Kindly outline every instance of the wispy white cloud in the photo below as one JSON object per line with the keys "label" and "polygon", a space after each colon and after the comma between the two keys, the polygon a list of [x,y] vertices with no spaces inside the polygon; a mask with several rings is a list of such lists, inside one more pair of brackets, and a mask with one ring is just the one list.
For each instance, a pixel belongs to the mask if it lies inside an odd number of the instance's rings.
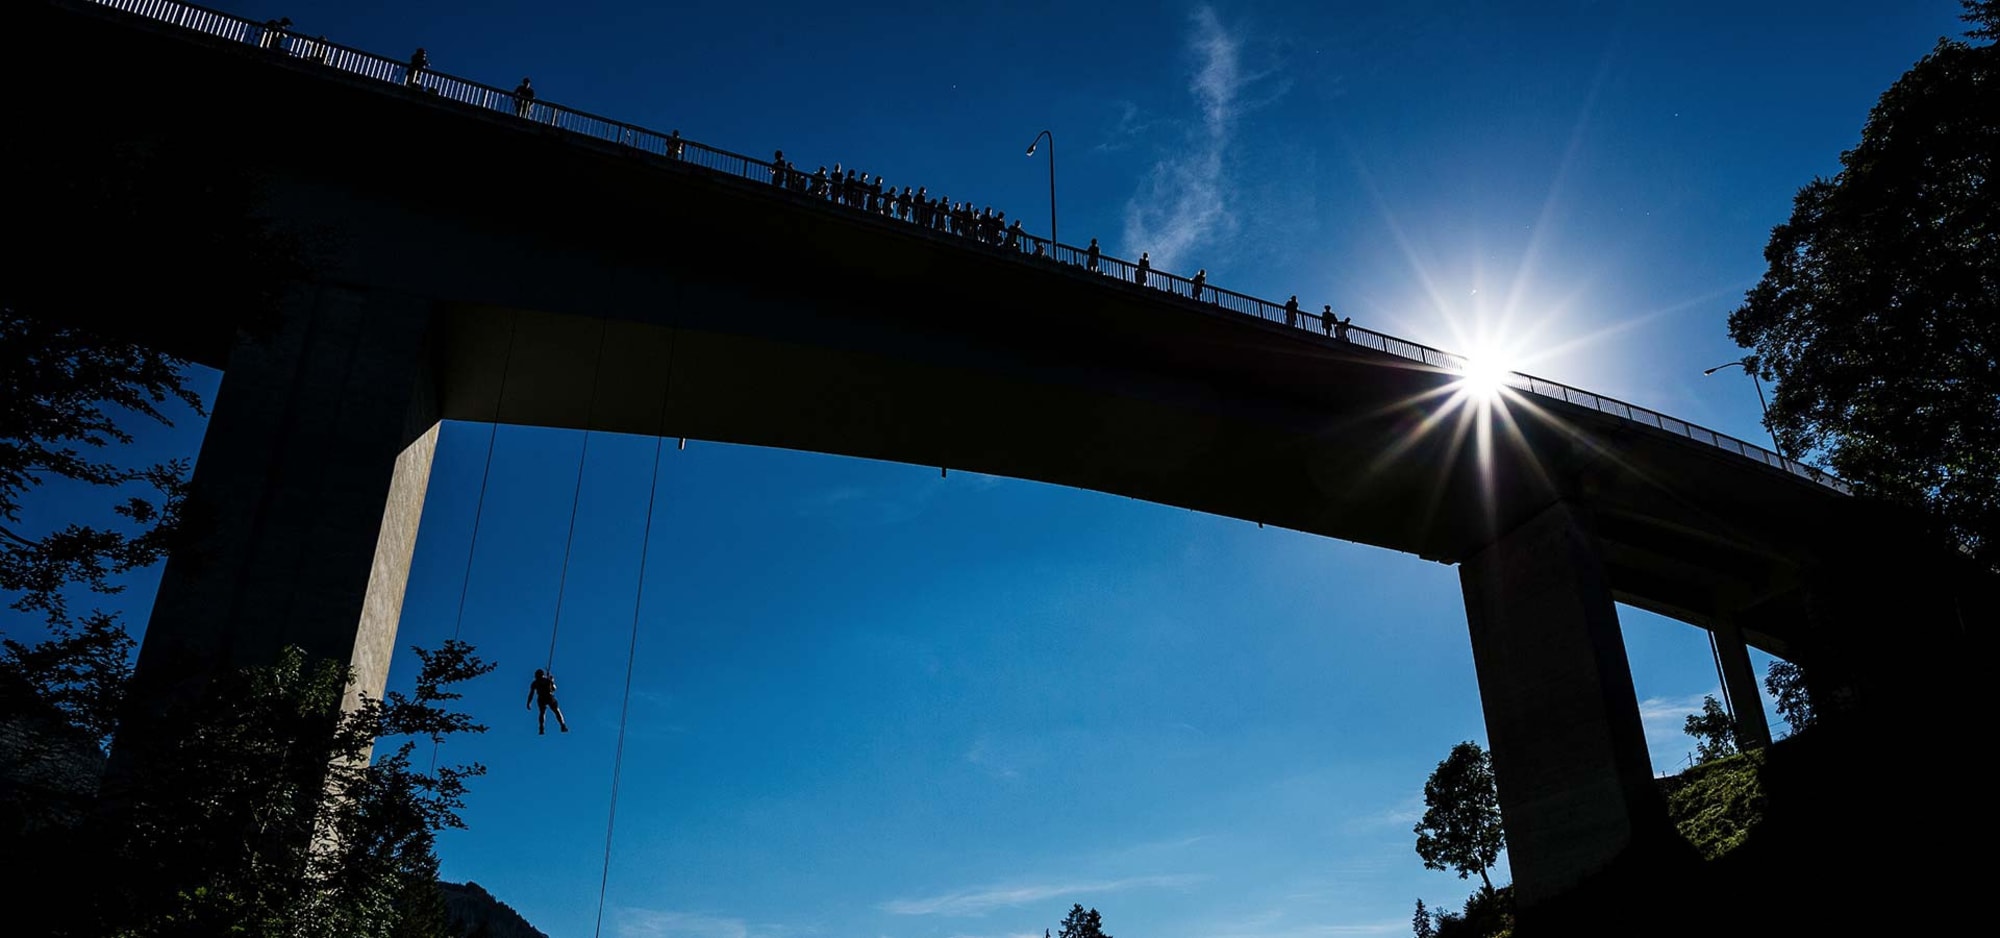
{"label": "wispy white cloud", "polygon": [[627,907],[619,910],[617,918],[617,934],[622,938],[779,938],[785,930],[781,925],[754,925],[738,918],[680,911]]}
{"label": "wispy white cloud", "polygon": [[965,754],[965,761],[998,777],[1010,779],[1021,777],[1019,753],[1005,754],[990,738],[982,737],[973,742]]}
{"label": "wispy white cloud", "polygon": [[1173,874],[1133,877],[1110,880],[1082,880],[979,887],[927,897],[891,900],[878,906],[883,912],[900,915],[976,916],[995,909],[1023,905],[1060,897],[1107,893],[1146,888],[1179,888],[1201,881],[1205,877],[1189,874]]}
{"label": "wispy white cloud", "polygon": [[1190,46],[1197,63],[1189,85],[1200,115],[1183,148],[1156,163],[1126,206],[1124,232],[1127,251],[1149,251],[1155,267],[1174,268],[1190,249],[1227,230],[1235,223],[1229,211],[1229,189],[1225,175],[1225,155],[1243,106],[1242,92],[1251,78],[1243,69],[1241,39],[1224,27],[1213,7],[1202,5],[1191,14]]}
{"label": "wispy white cloud", "polygon": [[1704,696],[1721,696],[1720,689],[1676,697],[1650,697],[1640,702],[1640,714],[1654,773],[1673,773],[1683,767],[1686,755],[1696,748],[1693,739],[1685,734],[1685,718],[1702,710]]}
{"label": "wispy white cloud", "polygon": [[1413,794],[1392,805],[1389,805],[1372,812],[1354,817],[1348,822],[1352,828],[1363,829],[1385,825],[1402,826],[1411,824],[1421,819],[1425,808],[1422,796],[1418,794]]}
{"label": "wispy white cloud", "polygon": [[1339,938],[1345,936],[1385,935],[1407,933],[1411,923],[1406,919],[1383,922],[1353,923],[1296,922],[1288,910],[1275,908],[1239,921],[1220,923],[1201,930],[1211,938]]}
{"label": "wispy white cloud", "polygon": [[1407,919],[1385,922],[1329,924],[1309,924],[1245,930],[1219,930],[1210,932],[1211,938],[1343,938],[1347,936],[1396,935],[1408,933],[1412,925]]}

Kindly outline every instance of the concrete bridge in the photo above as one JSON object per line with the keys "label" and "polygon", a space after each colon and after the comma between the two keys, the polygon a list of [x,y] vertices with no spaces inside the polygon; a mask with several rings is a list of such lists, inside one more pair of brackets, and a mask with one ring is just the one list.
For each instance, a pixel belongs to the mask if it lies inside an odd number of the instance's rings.
{"label": "concrete bridge", "polygon": [[[382,690],[441,419],[457,419],[686,437],[949,467],[1084,488],[1364,543],[1459,567],[1519,899],[1528,908],[1661,850],[1672,838],[1651,772],[1614,603],[1625,602],[1714,632],[1731,695],[1757,701],[1747,646],[1806,663],[1823,701],[1884,720],[1910,706],[1931,654],[1962,643],[1975,608],[1947,573],[1954,563],[1901,515],[1774,453],[1650,411],[1528,376],[1512,375],[1484,435],[1455,357],[1359,329],[1341,340],[1256,299],[1107,261],[1094,273],[1068,245],[1003,250],[832,204],[772,183],[769,164],[539,101],[521,114],[508,91],[429,73],[413,89],[400,62],[165,0],[27,0],[5,13],[9,87],[143,135],[189,135],[241,150],[267,168],[270,211],[324,245],[322,275],[295,290],[277,334],[255,340],[194,309],[153,324],[160,342],[225,374],[193,481],[214,525],[195,553],[169,561],[141,654],[121,760],[142,762],[151,719],[225,667],[262,660],[287,643],[355,666],[363,692]],[[33,49],[89,49],[89,68],[50,72]],[[1739,707],[1747,745],[1769,740],[1759,706]],[[147,88],[148,76],[172,76],[166,96]]]}

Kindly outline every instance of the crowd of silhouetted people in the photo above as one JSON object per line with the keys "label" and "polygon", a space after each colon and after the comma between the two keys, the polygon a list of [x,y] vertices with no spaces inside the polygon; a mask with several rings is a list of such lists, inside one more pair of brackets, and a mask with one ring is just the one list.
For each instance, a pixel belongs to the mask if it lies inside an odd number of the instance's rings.
{"label": "crowd of silhouetted people", "polygon": [[[894,219],[928,230],[963,238],[984,246],[1056,260],[1054,253],[1060,247],[1048,240],[1024,233],[1020,219],[1008,220],[1006,212],[941,195],[932,196],[925,186],[895,188],[882,177],[834,164],[830,169],[823,164],[810,173],[799,168],[777,150],[767,168],[771,186],[871,215]],[[1155,277],[1148,252],[1120,278],[1204,302],[1223,303],[1223,293],[1207,285],[1205,268],[1186,279],[1166,274]],[[266,21],[256,41],[259,46],[325,62],[327,45],[323,37],[309,41],[297,36],[288,45],[289,17]],[[1342,341],[1348,340],[1352,317],[1341,318],[1327,304],[1320,313],[1302,312],[1296,294],[1283,307],[1287,325],[1298,329],[1306,319],[1316,319],[1323,334]],[[424,82],[431,64],[427,51],[419,46],[406,64],[403,84],[414,89],[438,91]],[[514,113],[524,119],[535,119],[536,90],[525,76],[511,94]],[[1084,250],[1071,249],[1070,264],[1080,263],[1088,272],[1101,273],[1103,258],[1097,239],[1092,238]],[[686,143],[676,129],[664,140],[664,155],[675,160],[684,159]]]}
{"label": "crowd of silhouetted people", "polygon": [[[773,186],[868,214],[900,220],[930,230],[962,237],[983,245],[1049,258],[1054,243],[1023,232],[1019,218],[1009,220],[1005,212],[944,196],[932,196],[925,186],[895,188],[881,177],[836,164],[830,169],[822,164],[809,174],[788,160],[782,150],[775,151],[769,165],[769,182]],[[1295,295],[1286,306],[1288,325],[1299,327],[1303,318],[1319,319],[1323,333],[1346,342],[1352,319],[1337,317],[1328,304],[1320,314],[1301,314]],[[1200,300],[1220,302],[1221,294],[1207,286],[1205,268],[1187,280],[1166,274],[1156,288]],[[1101,272],[1102,254],[1096,238],[1081,253],[1083,266],[1090,272]],[[1147,287],[1152,271],[1149,253],[1143,253],[1129,276],[1133,283]],[[673,145],[668,155],[680,159],[680,146]],[[672,139],[677,144],[680,134],[675,130]]]}
{"label": "crowd of silhouetted people", "polygon": [[932,196],[926,187],[903,186],[900,191],[881,176],[860,172],[837,163],[830,169],[823,165],[807,174],[786,159],[782,150],[775,152],[768,171],[771,184],[793,192],[870,214],[899,219],[926,229],[967,238],[981,244],[1047,256],[1048,241],[1024,234],[1019,218],[1009,221],[1004,211],[996,212],[990,205],[980,208],[971,201],[955,201],[943,195]]}

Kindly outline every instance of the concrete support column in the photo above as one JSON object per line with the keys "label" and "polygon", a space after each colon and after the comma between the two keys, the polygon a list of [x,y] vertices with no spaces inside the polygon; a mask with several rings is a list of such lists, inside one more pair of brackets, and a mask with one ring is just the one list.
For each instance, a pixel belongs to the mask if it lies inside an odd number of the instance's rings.
{"label": "concrete support column", "polygon": [[1465,561],[1460,570],[1482,702],[1495,769],[1517,901],[1524,910],[1555,897],[1657,843],[1656,835],[1670,831],[1663,801],[1654,782],[1634,690],[1612,596],[1592,539],[1567,505],[1557,504]]}
{"label": "concrete support column", "polygon": [[1730,700],[1735,719],[1737,747],[1745,751],[1766,747],[1771,743],[1770,728],[1765,713],[1757,679],[1740,626],[1732,620],[1724,618],[1711,625],[1723,686]]}
{"label": "concrete support column", "polygon": [[354,690],[379,695],[383,689],[436,441],[435,397],[428,344],[432,313],[428,300],[331,288],[302,288],[290,300],[275,335],[240,338],[231,354],[192,480],[191,507],[198,538],[169,558],[144,638],[113,760],[113,776],[129,774],[168,729],[159,719],[177,704],[194,698],[227,669],[268,662],[287,644],[358,669]]}

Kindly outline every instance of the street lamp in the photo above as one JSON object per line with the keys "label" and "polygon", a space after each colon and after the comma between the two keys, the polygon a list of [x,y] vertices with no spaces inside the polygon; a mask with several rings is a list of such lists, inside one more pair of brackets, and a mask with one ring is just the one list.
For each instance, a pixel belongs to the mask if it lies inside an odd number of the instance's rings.
{"label": "street lamp", "polygon": [[1770,424],[1768,414],[1768,407],[1760,380],[1754,368],[1755,359],[1751,356],[1703,370],[1703,376],[1711,376],[1721,370],[1731,367],[1739,367],[1751,377],[1756,387],[1766,428],[1771,435],[1776,450],[1782,458],[1789,459]]}
{"label": "street lamp", "polygon": [[1049,142],[1049,165],[1051,216],[1050,257],[1055,257],[1055,245],[1059,244],[1056,226],[1056,200],[1054,150],[1052,131],[1044,130],[1032,141],[1026,152],[1026,156],[1034,156],[1042,139],[1047,138]]}

